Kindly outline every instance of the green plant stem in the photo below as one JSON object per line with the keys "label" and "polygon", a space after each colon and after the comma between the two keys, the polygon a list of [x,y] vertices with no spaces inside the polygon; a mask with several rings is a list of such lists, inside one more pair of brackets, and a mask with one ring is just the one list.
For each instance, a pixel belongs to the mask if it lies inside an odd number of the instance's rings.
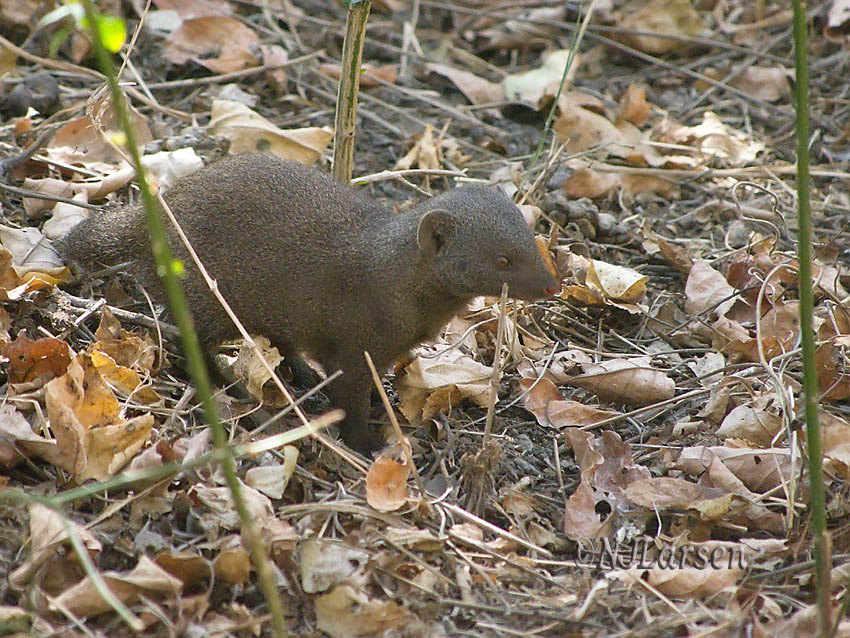
{"label": "green plant stem", "polygon": [[335,120],[335,140],[333,164],[333,176],[339,183],[349,184],[353,171],[353,161],[356,121],[356,111],[361,71],[362,52],[365,40],[366,23],[368,18],[371,2],[367,0],[353,5],[349,10],[343,47]]}
{"label": "green plant stem", "polygon": [[180,332],[188,369],[200,397],[205,417],[212,430],[214,444],[221,454],[221,465],[242,525],[243,538],[249,546],[260,584],[270,612],[273,629],[278,638],[288,636],[284,615],[262,539],[257,532],[241,492],[234,458],[228,446],[227,439],[213,400],[212,387],[192,319],[187,306],[178,275],[183,265],[176,261],[171,250],[160,210],[148,185],[135,133],[132,126],[122,92],[119,86],[112,60],[101,40],[92,0],[84,0],[86,16],[92,28],[89,33],[94,51],[112,97],[113,107],[126,137],[126,148],[132,158],[150,233],[152,251],[156,261],[158,273],[162,278],[170,311]]}
{"label": "green plant stem", "polygon": [[564,89],[569,72],[572,67],[580,45],[590,21],[596,4],[596,0],[592,0],[578,29],[570,45],[570,49],[567,60],[562,75],[559,86],[550,109],[537,147],[533,155],[530,165],[529,170],[533,169],[536,165],[547,139],[558,108],[560,97]]}
{"label": "green plant stem", "polygon": [[807,54],[807,18],[803,0],[794,0],[793,5],[796,83],[795,90],[797,148],[798,240],[800,315],[801,335],[804,371],[803,384],[811,496],[810,501],[812,535],[814,539],[815,581],[817,589],[818,635],[825,638],[831,633],[829,540],[826,528],[825,493],[823,481],[821,444],[818,420],[818,389],[813,322],[812,245],[812,225],[810,205],[808,87],[809,78]]}

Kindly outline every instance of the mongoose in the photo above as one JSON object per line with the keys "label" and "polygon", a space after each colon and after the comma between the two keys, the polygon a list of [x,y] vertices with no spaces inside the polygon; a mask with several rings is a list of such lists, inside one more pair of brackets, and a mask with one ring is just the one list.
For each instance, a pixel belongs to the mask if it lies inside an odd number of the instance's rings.
{"label": "mongoose", "polygon": [[[286,358],[306,351],[330,373],[340,368],[344,374],[328,387],[332,402],[347,412],[340,428],[344,442],[365,454],[382,446],[378,436],[367,424],[372,381],[362,352],[369,351],[379,372],[385,372],[394,360],[435,333],[475,295],[499,295],[505,281],[513,298],[537,300],[559,291],[559,283],[546,267],[519,210],[499,188],[466,185],[436,197],[398,215],[355,188],[339,184],[317,169],[262,153],[231,156],[178,181],[164,196],[205,266],[249,332],[267,336]],[[134,259],[137,273],[162,298],[150,250],[144,213],[135,205],[89,217],[56,244],[65,257],[82,264],[112,264]],[[239,335],[199,275],[178,238],[170,241],[187,268],[184,289],[203,345],[208,349]]]}

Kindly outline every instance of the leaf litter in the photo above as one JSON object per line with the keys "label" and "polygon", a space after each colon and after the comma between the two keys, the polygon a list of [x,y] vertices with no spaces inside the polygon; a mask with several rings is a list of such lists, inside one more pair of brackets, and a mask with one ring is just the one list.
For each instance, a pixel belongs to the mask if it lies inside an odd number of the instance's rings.
{"label": "leaf litter", "polygon": [[[510,306],[502,316],[495,299],[483,299],[394,370],[392,406],[405,419],[417,474],[398,450],[365,466],[308,440],[289,446],[262,445],[237,461],[249,510],[263,539],[292,632],[328,636],[573,635],[812,635],[814,623],[802,417],[794,217],[788,13],[782,5],[707,7],[684,0],[601,6],[566,76],[572,12],[561,3],[473,12],[465,5],[375,2],[365,47],[356,173],[414,169],[464,171],[469,179],[499,183],[522,204],[543,255],[564,286],[555,300]],[[4,71],[0,139],[11,158],[33,141],[61,101],[57,132],[30,158],[2,172],[27,191],[68,201],[11,195],[3,201],[0,328],[4,401],[0,409],[0,487],[50,497],[131,472],[132,482],[69,499],[60,512],[39,502],[1,502],[0,568],[10,576],[0,587],[0,626],[5,634],[129,635],[131,621],[152,635],[271,635],[265,609],[229,492],[210,455],[210,437],[179,361],[174,331],[129,280],[110,270],[76,281],[48,244],[98,205],[117,206],[135,199],[132,170],[119,159],[122,135],[92,73],[89,46],[70,25],[45,27],[57,49],[52,58],[44,37],[18,49],[43,9],[0,0],[0,62]],[[130,57],[132,122],[160,187],[230,151],[262,150],[324,166],[329,158],[344,11],[334,3],[283,0],[265,5],[155,0]],[[845,595],[848,515],[843,503],[850,472],[848,262],[848,117],[823,106],[838,98],[837,69],[816,64],[812,82],[817,356],[836,601]],[[236,448],[297,425],[291,415],[271,419],[284,404],[257,363],[243,354],[234,368],[246,391],[224,388],[216,397]],[[397,208],[452,186],[446,176],[409,175],[360,187]],[[811,24],[813,41],[825,60],[845,47],[846,2],[835,1]],[[51,101],[20,78],[46,71],[63,90]],[[536,166],[530,161],[551,108],[553,132]],[[328,406],[320,394],[305,399],[304,410],[318,416]],[[483,422],[494,407],[493,439],[483,448]],[[135,2],[122,17],[134,28],[145,8]],[[495,407],[489,404],[494,370],[502,370]],[[498,322],[504,323],[504,348],[495,353]],[[128,606],[131,620],[120,620],[116,604]],[[835,635],[850,635],[844,620]]]}

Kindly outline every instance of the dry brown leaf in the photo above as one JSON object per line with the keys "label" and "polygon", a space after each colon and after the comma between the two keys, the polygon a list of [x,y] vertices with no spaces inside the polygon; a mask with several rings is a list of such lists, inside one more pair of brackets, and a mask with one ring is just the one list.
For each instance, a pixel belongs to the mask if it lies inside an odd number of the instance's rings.
{"label": "dry brown leaf", "polygon": [[609,537],[614,528],[613,522],[615,517],[610,515],[601,520],[600,514],[596,511],[597,502],[607,500],[601,496],[597,497],[589,485],[583,479],[575,492],[571,495],[565,508],[564,519],[564,531],[566,536],[576,542],[586,542],[594,539]]}
{"label": "dry brown leaf", "polygon": [[647,254],[652,255],[659,254],[661,257],[682,274],[688,275],[693,266],[694,262],[686,249],[680,245],[672,243],[651,229],[651,224],[649,220],[644,220],[641,226],[641,234],[645,240],[642,245]]}
{"label": "dry brown leaf", "polygon": [[644,276],[629,268],[613,265],[597,260],[586,260],[586,266],[583,270],[584,277],[581,285],[566,285],[561,294],[566,294],[586,305],[592,305],[613,306],[627,311],[633,314],[642,313],[647,310],[639,303],[645,296],[648,277]]}
{"label": "dry brown leaf", "polygon": [[126,421],[120,418],[120,408],[118,402],[86,355],[78,355],[72,362],[66,374],[49,382],[45,388],[45,400],[47,412],[58,449],[58,457],[52,461],[73,474],[77,481],[92,479],[102,480],[112,475],[126,465],[150,437],[154,419],[152,413],[145,414]]}
{"label": "dry brown leaf", "polygon": [[659,591],[665,596],[690,599],[704,599],[711,598],[727,588],[731,589],[736,586],[738,580],[744,573],[744,569],[723,567],[716,569],[711,568],[701,569],[686,567],[682,569],[669,569],[657,568],[645,569],[633,568],[626,570],[615,570],[607,573],[606,578],[615,579],[629,585],[639,585],[644,581]]}
{"label": "dry brown leaf", "polygon": [[561,187],[567,194],[575,198],[587,197],[592,199],[605,197],[616,190],[621,184],[621,177],[614,173],[598,171],[588,167],[583,167],[574,171],[572,175],[564,181]]}
{"label": "dry brown leaf", "polygon": [[598,260],[591,260],[587,273],[585,284],[589,287],[601,293],[605,300],[628,303],[639,303],[645,296],[648,277],[637,272],[630,268],[614,265]]}
{"label": "dry brown leaf", "polygon": [[260,491],[270,498],[277,499],[281,498],[295,470],[298,456],[298,447],[289,445],[284,447],[284,463],[251,468],[246,472],[245,479],[246,484]]}
{"label": "dry brown leaf", "polygon": [[227,549],[220,552],[213,561],[213,567],[216,579],[232,584],[244,584],[248,579],[252,570],[252,566],[249,554],[244,548],[240,547]]}
{"label": "dry brown leaf", "polygon": [[605,430],[599,438],[594,438],[591,433],[574,428],[568,428],[565,432],[565,440],[573,448],[576,459],[580,466],[583,481],[587,481],[590,487],[602,490],[609,494],[620,495],[624,487],[637,480],[649,478],[649,470],[645,467],[634,463],[630,446],[622,441],[621,437],[616,432]]}
{"label": "dry brown leaf", "polygon": [[[62,514],[39,503],[32,503],[29,507],[29,532],[30,556],[9,575],[9,583],[14,588],[20,590],[30,583],[32,578],[39,572],[68,569],[69,565],[64,562],[66,553],[72,564],[77,564],[76,554],[70,550],[70,534],[74,533],[95,561],[102,550],[102,546],[92,532],[72,520],[64,518]],[[78,580],[80,572],[76,571],[67,580]]]}
{"label": "dry brown leaf", "polygon": [[823,400],[838,401],[850,398],[850,358],[848,358],[848,345],[835,339],[831,339],[820,344],[816,351],[816,359],[819,389]]}
{"label": "dry brown leaf", "polygon": [[92,366],[96,369],[102,379],[108,384],[110,388],[118,392],[120,396],[130,398],[134,401],[148,405],[160,404],[162,398],[148,385],[150,381],[144,382],[135,371],[129,368],[117,365],[115,361],[108,355],[93,349],[89,354]]}
{"label": "dry brown leaf", "polygon": [[[600,421],[619,415],[621,413],[601,409],[570,400],[564,400],[552,381],[544,377],[524,396],[523,407],[534,414],[539,424],[544,426],[560,428],[570,426],[591,426]],[[519,383],[524,392],[534,384],[535,379],[523,378]]]}
{"label": "dry brown leaf", "polygon": [[687,38],[700,37],[707,30],[700,16],[691,4],[690,0],[650,0],[649,2],[627,3],[619,17],[617,26],[622,30],[678,36],[686,39],[667,38],[644,35],[634,35],[626,33],[619,36],[620,40],[631,46],[647,53],[658,54],[687,50],[691,45]]}
{"label": "dry brown leaf", "polygon": [[9,359],[8,382],[13,384],[30,383],[39,380],[43,383],[60,376],[66,373],[71,361],[71,353],[67,343],[51,337],[44,337],[34,341],[30,340],[22,331],[14,341],[0,345],[0,355]]}
{"label": "dry brown leaf", "polygon": [[826,464],[832,467],[846,479],[850,477],[850,423],[836,415],[820,410],[819,415],[822,443],[822,450]]}
{"label": "dry brown leaf", "polygon": [[[56,251],[49,244],[38,229],[31,227],[18,229],[0,225],[0,242],[3,248],[11,254],[12,259],[10,264],[19,281],[25,281],[30,278],[36,276],[46,281],[51,280],[55,283],[69,280],[69,272]],[[8,299],[15,299],[13,291],[7,288]]]}
{"label": "dry brown leaf", "polygon": [[783,420],[779,415],[751,405],[741,405],[736,407],[726,415],[717,431],[717,436],[722,439],[733,438],[746,440],[758,446],[769,447],[772,443],[774,436],[783,428]]}
{"label": "dry brown leaf", "polygon": [[[384,83],[395,84],[397,79],[397,67],[394,65],[387,65],[377,66],[366,63],[361,66],[361,71],[359,75],[359,86],[364,89],[380,86]],[[326,63],[319,66],[319,72],[328,77],[338,80],[340,76],[340,66],[337,64]]]}
{"label": "dry brown leaf", "polygon": [[633,406],[644,406],[673,398],[675,394],[675,382],[662,371],[653,367],[649,357],[639,357],[630,359],[612,359],[598,363],[582,364],[583,374],[571,377],[567,380],[568,384],[581,387],[597,395],[604,402],[620,402]]}
{"label": "dry brown leaf", "polygon": [[[818,624],[818,609],[816,605],[809,605],[792,614],[790,618],[786,618],[765,625],[762,630],[764,636],[815,636],[819,633]],[[850,638],[850,621],[839,621],[837,626],[832,629],[832,638]],[[832,605],[830,612],[832,618],[837,618],[840,614],[838,605]]]}
{"label": "dry brown leaf", "polygon": [[699,476],[710,467],[716,456],[751,492],[762,493],[787,484],[800,468],[800,460],[798,456],[795,463],[796,469],[792,472],[790,450],[777,448],[763,449],[734,448],[722,446],[697,446],[683,449],[677,462],[677,466],[692,475]]}
{"label": "dry brown leaf", "polygon": [[[207,515],[213,518],[225,529],[239,529],[241,522],[232,500],[232,493],[228,487],[208,487],[202,484],[198,484],[191,487],[190,494],[197,499],[208,508]],[[270,520],[275,520],[273,507],[269,498],[253,488],[242,483],[241,487],[242,497],[249,514],[255,525],[261,528],[265,527]]]}
{"label": "dry brown leaf", "polygon": [[449,79],[473,105],[501,102],[506,98],[503,87],[499,84],[488,81],[468,71],[441,64],[431,63],[426,65],[426,70],[430,73],[435,73]]}
{"label": "dry brown leaf", "polygon": [[[67,122],[56,132],[50,143],[43,151],[49,159],[70,165],[79,164],[95,172],[105,174],[111,173],[123,160],[119,152],[98,132],[89,115],[84,115]],[[93,105],[93,111],[97,111],[99,124],[107,138],[114,143],[126,139],[111,102],[105,95],[100,104]],[[153,140],[153,136],[144,116],[128,104],[131,125],[136,139],[141,146]]]}
{"label": "dry brown leaf", "polygon": [[[557,93],[564,75],[564,71],[570,57],[570,50],[564,49],[550,52],[542,59],[541,64],[538,68],[523,72],[508,75],[503,79],[502,84],[505,98],[510,101],[519,101],[527,104],[536,109],[542,106],[543,99],[554,97]],[[567,89],[571,83],[579,63],[579,56],[575,55],[564,82],[563,90]]]}
{"label": "dry brown leaf", "polygon": [[0,605],[0,627],[6,632],[16,635],[32,635],[31,628],[34,616],[20,607],[5,605]]}
{"label": "dry brown leaf", "polygon": [[230,154],[250,152],[267,152],[288,159],[293,159],[309,165],[314,164],[325,150],[333,136],[332,130],[327,127],[311,127],[299,129],[280,129],[245,105],[230,100],[214,100],[211,109],[211,118],[209,124],[209,133],[220,135],[231,141]]}
{"label": "dry brown leaf", "polygon": [[414,143],[408,153],[396,162],[393,170],[406,170],[416,166],[421,169],[430,170],[440,169],[441,165],[441,154],[439,143],[434,138],[434,130],[432,124],[427,124],[425,129],[421,135],[415,138]]}
{"label": "dry brown leaf", "polygon": [[118,366],[133,368],[145,372],[152,372],[157,356],[156,346],[147,334],[142,335],[125,330],[114,316],[108,306],[101,309],[101,321],[95,333],[97,340],[90,348],[90,352],[95,351],[108,355]]}
{"label": "dry brown leaf", "polygon": [[426,359],[419,357],[405,368],[405,372],[399,383],[399,408],[410,422],[415,423],[428,419],[441,412],[447,412],[452,405],[456,405],[464,398],[468,398],[485,408],[489,400],[489,381],[492,374],[492,368],[479,363],[456,349],[434,359]]}
{"label": "dry brown leaf", "polygon": [[[101,575],[112,593],[122,602],[130,606],[142,597],[155,598],[163,596],[171,598],[178,597],[182,589],[182,582],[158,566],[149,557],[142,555],[136,567],[128,573],[106,572]],[[62,593],[50,606],[51,610],[58,612],[62,610],[81,616],[95,616],[112,610],[112,605],[103,599],[91,579],[87,577],[78,584]]]}
{"label": "dry brown leaf", "polygon": [[770,102],[775,102],[790,96],[791,90],[789,79],[790,71],[783,67],[767,67],[755,65],[747,67],[730,81],[731,85],[756,98]]}
{"label": "dry brown leaf", "polygon": [[[161,10],[173,10],[184,20],[201,17],[224,16],[228,16],[232,14],[233,10],[232,6],[225,0],[155,0],[154,4]],[[273,7],[273,2],[269,4]]]}
{"label": "dry brown leaf", "polygon": [[668,509],[682,510],[697,509],[705,520],[719,520],[729,511],[732,495],[720,489],[700,485],[680,479],[665,477],[655,477],[635,481],[626,486],[624,492],[626,497],[635,504],[656,511],[662,511]]}
{"label": "dry brown leaf", "polygon": [[407,465],[382,456],[373,462],[366,476],[366,494],[367,502],[375,509],[382,512],[394,511],[404,506],[408,499],[407,480],[411,472]]}
{"label": "dry brown leaf", "polygon": [[312,593],[323,592],[342,582],[355,576],[367,563],[370,555],[364,551],[338,543],[314,539],[301,543],[299,550],[299,565],[301,580],[301,585],[305,592]]}
{"label": "dry brown leaf", "polygon": [[759,352],[759,343],[761,343],[765,360],[769,360],[793,349],[799,334],[799,304],[796,300],[785,303],[779,303],[772,308],[764,315],[759,323],[761,329],[759,335],[761,339],[750,337],[749,333],[737,335],[725,342],[720,336],[729,334],[723,329],[730,325],[725,318],[721,318],[715,325],[717,338],[711,342],[724,353],[733,355],[736,360],[744,360],[758,363],[761,359]]}
{"label": "dry brown leaf", "polygon": [[389,630],[400,626],[408,619],[408,614],[403,607],[392,601],[383,601],[371,598],[365,591],[348,584],[340,584],[326,594],[318,596],[315,600],[316,621],[318,628],[333,638],[369,638],[382,635]]}
{"label": "dry brown leaf", "polygon": [[[289,58],[288,52],[282,47],[278,45],[261,44],[260,49],[263,65],[267,66],[280,65],[285,64]],[[287,84],[287,69],[283,65],[278,68],[266,70],[265,79],[278,95],[282,95],[286,92]]]}
{"label": "dry brown leaf", "polygon": [[168,61],[181,66],[190,60],[219,74],[230,73],[259,65],[259,39],[254,31],[235,18],[224,16],[212,16],[186,19],[178,29],[170,34],[164,43],[163,54]]}
{"label": "dry brown leaf", "polygon": [[725,314],[734,302],[736,291],[726,280],[721,273],[717,271],[705,260],[697,260],[691,269],[685,287],[685,310],[691,316],[700,315],[706,312],[715,312],[719,315]]}
{"label": "dry brown leaf", "polygon": [[12,468],[30,456],[40,456],[39,451],[44,448],[54,447],[53,442],[35,433],[26,418],[15,407],[12,403],[5,403],[0,406],[0,468],[7,469]]}
{"label": "dry brown leaf", "polygon": [[[251,396],[259,402],[266,404],[273,408],[282,408],[289,403],[274,383],[269,384],[268,389],[264,386],[272,377],[257,355],[254,348],[250,347],[243,341],[240,346],[236,360],[233,365],[233,372],[236,378],[242,381]],[[273,371],[283,359],[277,348],[272,345],[268,338],[259,335],[253,339],[257,349],[259,349]]]}
{"label": "dry brown leaf", "polygon": [[430,552],[441,551],[446,545],[445,538],[438,537],[430,529],[401,528],[393,527],[389,527],[384,530],[383,534],[387,541],[393,544],[421,551]]}
{"label": "dry brown leaf", "polygon": [[638,127],[643,126],[647,121],[651,113],[651,108],[646,98],[646,87],[641,85],[631,84],[627,89],[623,97],[617,122],[627,121]]}
{"label": "dry brown leaf", "polygon": [[155,558],[155,563],[173,576],[180,579],[185,590],[212,576],[212,567],[207,559],[199,554],[187,552],[167,552],[161,553]]}
{"label": "dry brown leaf", "polygon": [[668,200],[674,193],[676,186],[675,182],[662,176],[634,174],[624,174],[620,176],[620,181],[624,191],[631,196],[636,196],[642,194],[655,194]]}
{"label": "dry brown leaf", "polygon": [[572,154],[582,153],[592,149],[598,148],[603,158],[610,155],[624,157],[632,152],[628,148],[632,146],[623,131],[603,115],[594,112],[577,104],[567,96],[561,96],[558,106],[558,112],[552,126],[553,131],[557,134],[559,140],[566,145],[567,151]]}
{"label": "dry brown leaf", "polygon": [[703,114],[703,122],[693,127],[684,126],[668,120],[656,134],[658,141],[690,146],[701,155],[702,163],[711,163],[716,160],[721,160],[730,166],[736,167],[751,164],[764,149],[766,144],[750,138],[747,134],[735,130],[724,124],[715,113],[708,111]]}

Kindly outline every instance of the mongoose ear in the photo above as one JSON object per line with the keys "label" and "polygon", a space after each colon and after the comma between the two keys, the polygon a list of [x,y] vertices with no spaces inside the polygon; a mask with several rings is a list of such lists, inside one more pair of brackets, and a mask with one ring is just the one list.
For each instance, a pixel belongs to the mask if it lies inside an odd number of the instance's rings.
{"label": "mongoose ear", "polygon": [[421,219],[417,231],[417,242],[420,249],[427,254],[436,255],[456,232],[458,223],[457,219],[447,211],[438,209],[427,212]]}

